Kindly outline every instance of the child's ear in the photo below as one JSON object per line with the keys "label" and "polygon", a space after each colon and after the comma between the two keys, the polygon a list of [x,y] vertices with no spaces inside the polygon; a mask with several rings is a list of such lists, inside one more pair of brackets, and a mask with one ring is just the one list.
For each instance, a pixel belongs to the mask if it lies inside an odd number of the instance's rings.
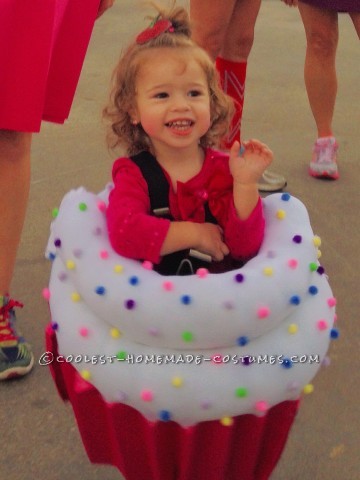
{"label": "child's ear", "polygon": [[132,106],[128,113],[131,120],[131,122],[133,125],[137,125],[139,123],[139,119],[136,108]]}

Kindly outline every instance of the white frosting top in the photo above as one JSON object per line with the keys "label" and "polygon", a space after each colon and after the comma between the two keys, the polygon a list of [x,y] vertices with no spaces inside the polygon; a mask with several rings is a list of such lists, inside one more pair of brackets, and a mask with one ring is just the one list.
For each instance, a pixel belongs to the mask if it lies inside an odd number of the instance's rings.
{"label": "white frosting top", "polygon": [[121,402],[132,406],[150,420],[173,420],[183,425],[190,425],[201,421],[219,419],[230,422],[230,417],[246,413],[263,414],[270,407],[282,401],[297,398],[316,373],[325,357],[333,329],[335,300],[318,259],[319,238],[313,234],[305,207],[300,201],[288,194],[273,194],[263,200],[266,223],[265,237],[259,254],[240,269],[220,274],[210,274],[203,269],[193,276],[161,276],[147,265],[120,256],[112,250],[108,239],[105,215],[108,189],[98,195],[80,189],[67,193],[52,225],[48,250],[54,258],[48,294],[53,325],[56,330],[60,354],[73,364],[83,377],[96,387],[107,402]]}

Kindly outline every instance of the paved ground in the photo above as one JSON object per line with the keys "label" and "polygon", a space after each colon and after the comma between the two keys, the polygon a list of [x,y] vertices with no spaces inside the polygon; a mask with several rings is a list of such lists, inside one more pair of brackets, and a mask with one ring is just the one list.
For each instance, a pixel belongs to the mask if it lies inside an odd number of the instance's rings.
{"label": "paved ground", "polygon": [[[260,137],[272,147],[276,155],[275,169],[288,176],[288,191],[298,197],[307,205],[315,232],[323,238],[323,260],[338,302],[339,325],[342,338],[331,346],[332,364],[317,377],[313,394],[305,398],[284,454],[271,480],[358,480],[360,476],[359,444],[360,430],[359,330],[356,281],[359,277],[359,230],[360,142],[359,138],[360,110],[360,55],[359,42],[348,16],[340,17],[340,41],[338,59],[339,92],[334,125],[340,145],[341,178],[337,183],[319,182],[309,177],[306,172],[315,131],[303,84],[304,34],[297,10],[287,8],[278,0],[264,0],[257,25],[256,40],[249,65],[244,122],[244,137]],[[119,0],[113,10],[97,22],[70,118],[65,127],[44,124],[42,134],[34,140],[32,183],[30,205],[13,285],[13,295],[26,304],[18,322],[33,347],[37,359],[44,350],[43,329],[49,319],[47,307],[41,297],[41,289],[47,285],[50,266],[43,256],[53,207],[58,205],[65,192],[76,186],[83,185],[94,191],[100,190],[108,180],[112,158],[105,145],[100,113],[106,99],[110,73],[120,50],[131,34],[143,25],[143,15],[138,13],[140,2],[132,0]],[[60,402],[46,367],[37,366],[26,379],[1,384],[0,408],[1,446],[0,479],[23,480],[62,480],[67,479],[110,480],[122,478],[113,467],[94,466],[89,463],[83,449],[70,407]]]}

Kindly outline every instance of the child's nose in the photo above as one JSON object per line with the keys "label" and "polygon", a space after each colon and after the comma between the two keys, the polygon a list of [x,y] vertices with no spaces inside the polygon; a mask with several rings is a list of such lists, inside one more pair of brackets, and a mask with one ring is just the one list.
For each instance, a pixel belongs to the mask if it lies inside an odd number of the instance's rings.
{"label": "child's nose", "polygon": [[189,110],[189,104],[188,99],[186,96],[182,95],[177,95],[173,97],[173,102],[172,106],[173,110],[180,111],[184,111]]}

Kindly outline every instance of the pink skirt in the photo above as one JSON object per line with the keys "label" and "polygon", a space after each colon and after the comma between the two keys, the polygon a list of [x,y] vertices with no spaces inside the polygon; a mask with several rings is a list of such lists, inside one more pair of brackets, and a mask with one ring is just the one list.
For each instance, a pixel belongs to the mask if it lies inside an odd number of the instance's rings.
{"label": "pink skirt", "polygon": [[[284,448],[289,431],[297,413],[298,401],[287,401],[277,405],[269,410],[266,416],[242,415],[234,418],[232,426],[224,426],[218,421],[202,422],[192,427],[185,428],[174,422],[149,422],[137,411],[131,407],[120,403],[109,404],[105,402],[98,390],[82,379],[75,368],[69,363],[55,362],[50,365],[51,372],[61,397],[71,402],[86,451],[91,462],[112,465],[118,468],[127,480],[268,480]],[[54,359],[58,355],[56,334],[49,325],[46,331],[47,350],[54,354]]]}
{"label": "pink skirt", "polygon": [[41,121],[46,120],[62,124],[68,117],[84,59],[97,13],[100,0],[33,0],[29,1],[9,0],[0,0],[0,78],[0,129],[5,129],[29,132],[36,132],[40,130]]}

